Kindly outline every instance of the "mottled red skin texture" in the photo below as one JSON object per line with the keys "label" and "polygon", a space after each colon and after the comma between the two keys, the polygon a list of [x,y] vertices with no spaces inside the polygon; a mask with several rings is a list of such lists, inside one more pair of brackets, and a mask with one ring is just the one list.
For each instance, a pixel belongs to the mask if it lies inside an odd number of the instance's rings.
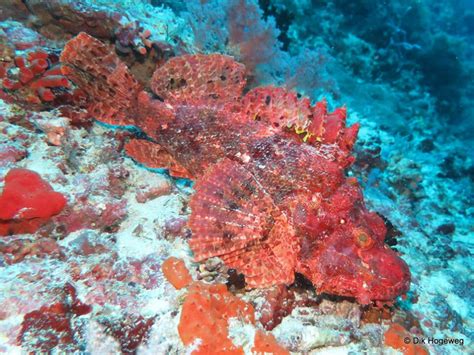
{"label": "mottled red skin texture", "polygon": [[[169,124],[167,129],[158,131],[154,137],[159,144],[167,150],[194,176],[198,177],[211,165],[226,157],[243,165],[267,191],[282,211],[291,218],[300,247],[294,270],[306,276],[320,292],[355,297],[364,304],[372,300],[391,300],[408,290],[410,277],[408,267],[398,255],[384,244],[385,228],[382,218],[366,209],[360,189],[354,180],[345,178],[342,170],[337,163],[325,158],[317,148],[284,139],[278,135],[260,138],[255,135],[265,123],[254,122],[250,125],[229,121],[221,111],[215,112],[206,108],[178,107],[175,122]],[[242,162],[238,155],[251,157],[248,162]],[[361,236],[367,238],[367,242],[359,241]],[[311,187],[305,192],[301,187]],[[319,180],[319,184],[313,184],[315,180]]]}
{"label": "mottled red skin texture", "polygon": [[288,289],[285,285],[278,285],[271,288],[264,290],[262,295],[266,301],[260,304],[256,307],[258,318],[264,329],[270,331],[281,323],[282,319],[291,313],[295,306],[295,297],[293,291]]}
{"label": "mottled red skin texture", "polygon": [[[189,204],[192,210],[189,223],[193,235],[189,243],[198,261],[214,256],[220,256],[228,266],[235,268],[244,274],[248,287],[266,287],[271,285],[292,283],[296,271],[310,280],[318,291],[343,296],[354,297],[364,305],[372,300],[390,301],[408,290],[410,279],[408,267],[398,255],[384,244],[385,226],[380,217],[366,209],[360,189],[355,179],[345,177],[344,170],[353,161],[350,152],[355,140],[358,126],[345,127],[345,108],[328,113],[324,101],[311,106],[308,100],[278,88],[257,88],[242,96],[245,85],[245,68],[228,57],[219,55],[207,56],[202,55],[173,58],[155,72],[150,86],[162,100],[155,100],[139,88],[116,57],[100,42],[82,33],[66,45],[61,58],[67,66],[74,69],[66,73],[78,86],[91,88],[90,110],[98,120],[119,125],[137,125],[151,140],[163,150],[196,181],[196,193]],[[112,92],[130,93],[126,100],[114,105]],[[113,65],[105,67],[94,58],[95,53],[103,53]],[[94,75],[97,81],[84,82],[84,72]],[[124,77],[122,84],[110,81],[111,77]],[[106,94],[100,94],[105,86]]]}

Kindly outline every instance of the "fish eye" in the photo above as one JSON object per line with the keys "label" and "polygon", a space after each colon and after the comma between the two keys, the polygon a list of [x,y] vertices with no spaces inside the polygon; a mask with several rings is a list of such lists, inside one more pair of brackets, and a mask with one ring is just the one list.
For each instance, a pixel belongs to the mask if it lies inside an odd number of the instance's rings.
{"label": "fish eye", "polygon": [[354,238],[355,242],[358,246],[359,247],[363,249],[367,249],[371,247],[374,243],[373,239],[370,237],[368,233],[362,230],[356,230],[354,234]]}

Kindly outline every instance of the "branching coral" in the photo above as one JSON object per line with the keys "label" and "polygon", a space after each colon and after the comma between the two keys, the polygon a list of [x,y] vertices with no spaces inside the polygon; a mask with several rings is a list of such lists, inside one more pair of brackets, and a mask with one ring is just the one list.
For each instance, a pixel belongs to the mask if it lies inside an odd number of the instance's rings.
{"label": "branching coral", "polygon": [[[40,51],[35,52],[30,52],[26,57],[17,56],[14,61],[18,74],[18,78],[13,78],[5,71],[4,78],[2,83],[3,89],[15,95],[19,100],[23,100],[30,104],[38,104],[42,102],[50,102],[65,94],[66,90],[59,89],[69,89],[70,83],[66,77],[62,75],[60,66],[54,66],[52,60],[54,60],[48,53]],[[57,61],[57,56],[55,59]]]}

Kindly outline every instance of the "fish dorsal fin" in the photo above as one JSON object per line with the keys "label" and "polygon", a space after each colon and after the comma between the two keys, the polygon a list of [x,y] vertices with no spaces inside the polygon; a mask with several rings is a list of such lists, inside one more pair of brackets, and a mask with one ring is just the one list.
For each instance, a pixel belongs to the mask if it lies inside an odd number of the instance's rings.
{"label": "fish dorsal fin", "polygon": [[193,235],[189,243],[198,262],[208,258],[218,256],[230,267],[244,273],[248,287],[265,287],[280,283],[290,284],[294,278],[294,272],[299,245],[295,236],[295,232],[287,217],[274,203],[272,199],[255,179],[255,177],[240,164],[229,159],[225,158],[209,168],[197,182],[195,186],[196,192],[191,199],[190,206],[192,211],[189,222]]}
{"label": "fish dorsal fin", "polygon": [[350,155],[356,138],[359,126],[357,124],[346,128],[346,108],[338,108],[332,112],[327,112],[327,103],[323,100],[312,106],[307,97],[301,97],[295,92],[279,87],[268,86],[251,89],[242,99],[242,108],[239,114],[242,120],[255,120],[267,122],[273,130],[283,132],[299,141],[318,147],[324,147],[325,151],[329,150],[343,168],[347,166],[354,160]]}
{"label": "fish dorsal fin", "polygon": [[246,77],[245,66],[237,62],[231,57],[219,54],[211,54],[209,55],[199,54],[193,55],[185,55],[172,58],[154,72],[151,82],[151,88],[154,93],[169,103],[220,106],[228,102],[232,102],[241,98],[243,90],[246,84]]}
{"label": "fish dorsal fin", "polygon": [[268,87],[258,87],[249,91],[243,98],[242,103],[242,112],[249,118],[254,120],[267,122],[274,127],[283,129],[287,128],[302,131],[306,130],[311,121],[312,113],[310,102],[308,98],[299,98],[296,92],[292,92],[280,87],[266,86]]}

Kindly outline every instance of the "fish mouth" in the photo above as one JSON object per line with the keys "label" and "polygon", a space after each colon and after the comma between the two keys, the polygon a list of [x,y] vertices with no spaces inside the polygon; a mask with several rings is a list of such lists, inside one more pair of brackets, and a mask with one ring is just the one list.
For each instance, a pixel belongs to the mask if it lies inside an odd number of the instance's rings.
{"label": "fish mouth", "polygon": [[408,266],[397,253],[385,246],[381,246],[350,254],[343,258],[334,258],[334,253],[330,259],[326,254],[322,259],[327,262],[318,262],[305,269],[306,273],[318,292],[347,297],[354,297],[359,304],[367,305],[374,301],[391,302],[409,290],[411,276]]}
{"label": "fish mouth", "polygon": [[408,266],[404,260],[395,252],[387,247],[372,250],[366,255],[360,255],[368,271],[368,275],[374,276],[365,282],[362,288],[368,292],[363,292],[362,298],[367,297],[374,301],[392,301],[397,297],[407,292],[410,286],[411,276]]}

